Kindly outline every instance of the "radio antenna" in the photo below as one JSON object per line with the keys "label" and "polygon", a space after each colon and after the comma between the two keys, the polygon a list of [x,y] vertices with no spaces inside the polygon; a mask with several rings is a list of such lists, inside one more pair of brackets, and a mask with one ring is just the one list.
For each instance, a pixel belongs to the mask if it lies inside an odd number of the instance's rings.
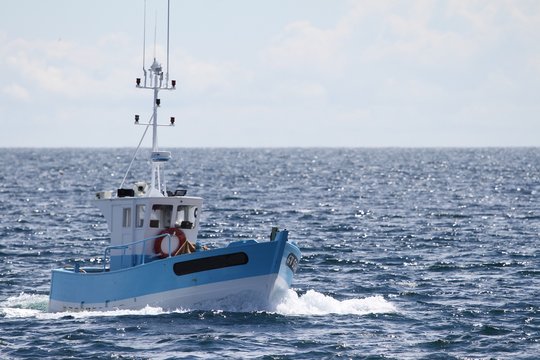
{"label": "radio antenna", "polygon": [[146,73],[145,62],[145,57],[146,43],[145,38],[146,40],[146,12],[147,8],[146,4],[146,0],[144,2],[144,9],[143,28],[143,59],[142,64],[144,76],[144,86],[146,86],[147,72]]}
{"label": "radio antenna", "polygon": [[155,60],[156,59],[156,55],[157,31],[157,9],[155,12],[155,20],[154,37],[154,52],[153,56]]}
{"label": "radio antenna", "polygon": [[167,87],[169,83],[169,38],[170,18],[170,0],[168,0],[167,19],[167,62],[166,67],[167,65],[166,75],[166,79],[165,77],[166,82],[165,82]]}
{"label": "radio antenna", "polygon": [[[162,165],[171,159],[171,152],[159,150],[157,135],[157,130],[158,126],[174,126],[175,122],[175,117],[170,117],[170,124],[166,125],[158,124],[158,109],[161,104],[161,100],[158,95],[160,90],[176,90],[176,80],[172,80],[169,86],[169,48],[170,0],[168,0],[167,29],[167,69],[163,69],[161,65],[157,60],[157,24],[158,18],[156,10],[155,18],[154,39],[154,55],[152,64],[147,70],[145,65],[146,35],[146,17],[147,5],[145,0],[143,48],[143,69],[145,78],[143,84],[140,78],[136,78],[136,87],[153,91],[153,112],[148,123],[139,123],[140,116],[135,114],[135,125],[145,125],[146,127],[133,158],[135,157],[144,137],[151,126],[152,130],[152,151],[150,159],[152,164],[152,175],[149,196],[153,194],[159,194],[163,195],[167,193],[164,179],[162,175]],[[122,182],[124,182],[131,166],[131,164]],[[166,83],[163,82],[165,76]]]}

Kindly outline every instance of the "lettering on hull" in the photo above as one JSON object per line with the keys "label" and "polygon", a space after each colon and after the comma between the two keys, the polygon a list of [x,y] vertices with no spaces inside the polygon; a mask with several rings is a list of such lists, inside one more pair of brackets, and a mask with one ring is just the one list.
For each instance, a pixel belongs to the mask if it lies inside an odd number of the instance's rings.
{"label": "lettering on hull", "polygon": [[298,267],[298,258],[292,253],[290,253],[287,257],[286,261],[286,265],[291,269],[293,273],[295,273]]}

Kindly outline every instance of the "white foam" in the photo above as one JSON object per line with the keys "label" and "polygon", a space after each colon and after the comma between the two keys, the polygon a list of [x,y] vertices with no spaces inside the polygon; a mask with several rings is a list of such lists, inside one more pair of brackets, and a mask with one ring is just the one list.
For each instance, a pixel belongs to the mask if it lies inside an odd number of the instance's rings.
{"label": "white foam", "polygon": [[48,298],[46,295],[40,295],[20,293],[19,295],[10,297],[0,303],[0,314],[1,314],[8,318],[19,317],[34,317],[38,314],[46,310],[47,306]]}
{"label": "white foam", "polygon": [[[373,296],[361,299],[357,298],[343,300],[341,301],[313,290],[309,290],[303,295],[299,296],[296,291],[289,289],[283,299],[276,307],[276,313],[289,316],[306,315],[347,314],[359,315],[397,312],[397,308],[390,302],[386,300],[381,296]],[[172,311],[166,311],[159,307],[147,306],[138,310],[83,311],[77,312],[67,312],[51,313],[47,312],[48,300],[48,295],[35,295],[22,293],[16,296],[12,296],[0,303],[0,314],[8,318],[33,318],[49,320],[70,317],[77,319],[93,317],[138,316],[152,316],[164,314],[189,312],[189,309],[179,309]],[[245,300],[233,309],[232,304],[217,303],[213,304],[207,304],[207,308],[214,309],[219,312],[221,308],[230,311],[256,311],[256,305],[247,306]]]}
{"label": "white foam", "polygon": [[[16,296],[13,296],[0,303],[0,314],[2,314],[7,318],[26,318],[49,319],[57,319],[65,317],[79,318],[116,316],[137,315],[145,316],[152,315],[158,315],[171,312],[164,311],[161,307],[154,307],[146,306],[145,308],[137,310],[122,310],[100,311],[61,312],[57,313],[51,313],[47,312],[48,302],[48,295],[35,295],[22,293]],[[174,312],[184,312],[184,310],[177,310]]]}
{"label": "white foam", "polygon": [[350,314],[359,315],[383,313],[393,313],[397,312],[397,308],[393,304],[386,300],[381,296],[373,296],[361,299],[356,298],[343,300],[341,301],[313,290],[309,290],[303,295],[299,297],[295,290],[290,289],[282,301],[276,308],[277,313],[285,315],[316,315],[339,314]]}
{"label": "white foam", "polygon": [[4,301],[0,303],[1,307],[26,309],[39,310],[46,310],[48,302],[48,295],[27,294],[22,292],[18,295],[9,297]]}

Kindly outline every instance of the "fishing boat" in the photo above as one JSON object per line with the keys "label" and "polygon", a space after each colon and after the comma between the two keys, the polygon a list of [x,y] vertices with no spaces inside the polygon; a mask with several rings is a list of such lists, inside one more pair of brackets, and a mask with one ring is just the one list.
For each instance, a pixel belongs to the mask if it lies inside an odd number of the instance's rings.
{"label": "fishing boat", "polygon": [[233,241],[221,247],[209,248],[198,241],[203,200],[199,197],[187,195],[186,189],[167,190],[163,174],[165,165],[171,158],[171,152],[160,150],[158,146],[158,126],[175,126],[174,116],[166,125],[158,124],[158,110],[161,104],[159,94],[160,90],[176,90],[176,80],[169,81],[169,24],[167,19],[167,63],[165,70],[155,57],[150,67],[145,69],[143,52],[143,78],[136,78],[136,87],[153,91],[153,111],[148,122],[141,122],[139,115],[135,115],[135,124],[147,126],[127,172],[129,171],[148,129],[152,128],[152,147],[150,157],[150,181],[139,181],[130,186],[125,186],[127,173],[117,191],[101,191],[95,194],[94,205],[101,210],[110,231],[110,245],[104,248],[99,264],[87,266],[78,263],[52,270],[49,304],[48,308],[50,312],[73,311],[101,311],[121,309],[140,309],[150,305],[165,309],[205,309],[219,304],[250,301],[257,309],[270,309],[276,305],[290,287],[301,256],[298,245],[288,240],[288,230],[269,229],[268,241],[247,240]]}

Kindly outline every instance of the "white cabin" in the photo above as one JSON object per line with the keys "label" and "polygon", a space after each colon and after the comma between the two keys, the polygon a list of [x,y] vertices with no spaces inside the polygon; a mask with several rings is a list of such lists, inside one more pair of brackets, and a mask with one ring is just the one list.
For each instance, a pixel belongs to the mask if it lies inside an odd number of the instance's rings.
{"label": "white cabin", "polygon": [[101,211],[107,222],[111,237],[111,246],[131,245],[123,249],[117,249],[111,252],[111,269],[127,266],[124,259],[120,259],[119,256],[139,259],[143,256],[148,259],[157,256],[154,249],[155,238],[164,230],[178,228],[185,234],[186,240],[194,244],[197,240],[199,225],[200,213],[202,206],[202,198],[185,196],[185,191],[179,190],[174,194],[168,194],[171,196],[150,196],[143,190],[147,188],[136,185],[141,191],[126,189],[119,189],[117,197],[112,198],[110,192],[101,192],[96,194],[97,199],[93,202]]}

